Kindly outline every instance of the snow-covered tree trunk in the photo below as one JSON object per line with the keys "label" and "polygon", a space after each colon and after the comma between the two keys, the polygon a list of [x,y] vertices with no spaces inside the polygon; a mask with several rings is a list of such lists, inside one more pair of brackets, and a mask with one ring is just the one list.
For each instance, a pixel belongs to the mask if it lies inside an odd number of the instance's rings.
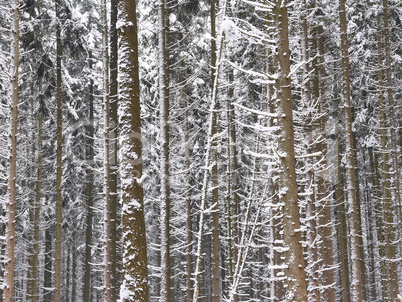
{"label": "snow-covered tree trunk", "polygon": [[31,237],[32,242],[31,255],[29,255],[29,260],[30,268],[28,276],[29,276],[27,292],[27,296],[30,301],[35,302],[39,300],[39,272],[40,234],[40,228],[41,216],[40,218],[41,208],[42,189],[43,173],[43,118],[42,113],[38,113],[41,115],[38,118],[38,133],[37,168],[36,191],[35,198],[32,205],[32,217],[31,219],[33,230]]}
{"label": "snow-covered tree trunk", "polygon": [[359,202],[357,194],[356,169],[356,164],[354,148],[354,136],[352,128],[351,79],[349,61],[349,51],[347,27],[346,9],[345,0],[339,0],[339,6],[338,8],[340,20],[341,38],[342,64],[343,78],[343,103],[345,126],[345,137],[346,141],[345,145],[346,161],[346,169],[347,175],[346,179],[348,211],[349,217],[350,242],[351,260],[351,268],[352,276],[351,291],[352,301],[363,301],[364,297],[363,284],[364,286],[363,263],[363,256],[361,252],[361,232],[359,206]]}
{"label": "snow-covered tree trunk", "polygon": [[348,245],[347,225],[346,208],[346,201],[344,189],[345,185],[344,174],[341,162],[342,162],[341,137],[339,121],[339,115],[336,109],[334,118],[335,122],[335,155],[336,161],[335,165],[336,173],[336,178],[335,199],[337,206],[337,239],[338,243],[339,271],[340,287],[342,300],[346,302],[351,302],[350,291],[350,272],[349,268]]}
{"label": "snow-covered tree trunk", "polygon": [[160,113],[160,136],[161,152],[160,156],[161,174],[161,228],[161,283],[160,302],[171,302],[171,286],[170,235],[170,180],[169,145],[170,141],[169,136],[169,112],[170,108],[169,101],[169,54],[168,50],[169,44],[169,31],[168,22],[169,12],[166,0],[160,0],[159,7],[159,42],[159,91]]}
{"label": "snow-covered tree trunk", "polygon": [[110,132],[111,128],[110,123],[110,98],[109,88],[110,90],[109,81],[109,41],[107,5],[106,0],[102,0],[101,7],[102,17],[102,46],[103,68],[103,99],[104,121],[104,192],[105,196],[104,223],[105,234],[104,243],[104,255],[105,259],[104,276],[104,293],[106,302],[112,302],[112,282],[111,269],[112,263],[117,259],[112,259],[111,242],[112,222],[111,215],[113,210],[111,201],[110,182],[111,168],[110,148],[111,144],[110,139]]}
{"label": "snow-covered tree trunk", "polygon": [[[319,276],[319,260],[318,249],[317,216],[317,204],[316,175],[316,160],[313,156],[306,159],[307,173],[307,177],[306,190],[310,192],[307,199],[306,214],[307,225],[308,257],[308,270],[307,270],[309,281],[309,297],[311,301],[320,301]],[[304,130],[308,145],[307,150],[308,154],[313,154],[316,148],[315,143],[316,138],[314,136],[315,131],[314,127],[316,124],[314,113],[317,102],[313,98],[310,76],[311,72],[309,37],[309,27],[307,15],[308,6],[305,0],[303,0],[303,5],[301,13],[301,22],[302,36],[301,40],[303,61],[305,62],[304,67],[304,84],[302,88],[302,95],[306,104],[308,113],[305,117],[305,123]]]}
{"label": "snow-covered tree trunk", "polygon": [[290,54],[289,45],[287,0],[279,0],[275,2],[273,10],[275,21],[277,27],[278,51],[278,60],[279,72],[277,81],[279,105],[278,106],[278,123],[281,129],[278,144],[278,148],[280,164],[280,173],[279,196],[282,206],[283,218],[284,258],[286,281],[286,290],[285,299],[291,301],[307,301],[307,286],[302,243],[302,234],[298,201],[295,165],[294,137],[293,118],[293,108],[290,69]]}
{"label": "snow-covered tree trunk", "polygon": [[[396,139],[395,103],[393,94],[390,45],[388,13],[388,0],[383,0],[383,16],[378,18],[377,48],[378,58],[378,84],[379,88],[380,124],[381,158],[382,200],[383,228],[378,231],[383,235],[379,237],[384,240],[381,245],[383,250],[381,254],[384,260],[382,264],[383,296],[384,301],[393,301],[397,300],[399,290],[398,287],[398,273],[396,257],[396,234],[394,231],[394,218],[400,206],[399,171],[398,155]],[[383,58],[384,50],[385,52],[385,67]],[[385,68],[385,78],[384,75],[384,66]],[[383,28],[381,22],[381,21],[383,21]]]}
{"label": "snow-covered tree trunk", "polygon": [[61,29],[61,16],[60,12],[61,8],[61,0],[56,0],[55,6],[56,14],[56,94],[56,137],[57,135],[56,144],[56,203],[55,207],[56,219],[55,249],[54,286],[54,302],[61,302],[62,280],[62,198],[63,200],[62,191],[62,185],[63,163],[62,154],[63,132],[63,117],[62,110],[63,106],[62,99],[62,52]]}
{"label": "snow-covered tree trunk", "polygon": [[111,0],[110,3],[110,58],[109,57],[110,65],[109,75],[110,77],[110,129],[109,133],[110,157],[110,173],[109,178],[111,211],[110,215],[111,223],[111,258],[113,260],[110,266],[111,274],[111,297],[114,302],[118,297],[118,289],[120,285],[120,276],[118,272],[121,267],[121,259],[118,241],[120,237],[118,233],[118,226],[121,222],[121,218],[118,213],[119,209],[118,202],[119,202],[118,189],[118,166],[119,162],[118,155],[118,34],[116,26],[117,24],[117,0]]}
{"label": "snow-covered tree trunk", "polygon": [[56,203],[55,207],[56,219],[55,249],[54,264],[55,264],[54,271],[54,302],[61,302],[62,280],[62,198],[63,200],[62,191],[62,185],[63,163],[62,154],[63,132],[63,117],[62,110],[63,106],[62,99],[62,52],[61,29],[61,0],[56,0],[55,6],[56,14],[56,94],[56,149]]}
{"label": "snow-covered tree trunk", "polygon": [[326,74],[324,56],[324,45],[323,28],[321,25],[315,28],[315,32],[316,36],[314,40],[313,46],[318,53],[318,58],[314,60],[315,72],[315,77],[313,81],[315,96],[319,101],[319,132],[321,137],[316,150],[322,154],[322,169],[319,173],[317,184],[318,188],[317,196],[319,201],[321,214],[319,218],[319,227],[318,231],[322,241],[320,248],[320,252],[323,262],[322,283],[323,287],[322,292],[322,299],[329,301],[334,301],[336,297],[335,294],[335,268],[334,264],[333,221],[332,213],[333,203],[333,198],[331,192],[328,158],[328,149],[327,128],[328,116],[326,96],[326,84],[325,80]]}
{"label": "snow-covered tree trunk", "polygon": [[[235,101],[234,75],[233,68],[228,71],[229,88],[228,91],[227,115],[228,125],[228,195],[227,216],[228,221],[229,259],[227,259],[229,268],[229,276],[233,277],[233,267],[234,263],[238,257],[239,231],[239,188],[238,165],[237,154],[238,156],[236,124],[236,119],[234,105],[231,103]],[[239,298],[236,292],[233,297],[233,301],[237,302]]]}
{"label": "snow-covered tree trunk", "polygon": [[[91,269],[92,255],[93,221],[94,190],[94,80],[90,78],[89,89],[89,96],[88,101],[89,105],[88,118],[88,124],[86,128],[86,133],[87,137],[86,142],[86,157],[87,161],[86,174],[87,179],[86,200],[86,225],[85,248],[84,273],[83,298],[84,301],[91,301]],[[93,66],[92,61],[93,59],[92,52],[89,52],[89,68],[91,71]]]}
{"label": "snow-covered tree trunk", "polygon": [[15,256],[15,243],[16,235],[15,231],[16,215],[16,199],[17,189],[16,185],[17,169],[17,143],[18,121],[18,110],[19,92],[18,88],[19,82],[19,77],[20,39],[20,5],[19,0],[14,0],[11,5],[13,17],[13,24],[11,42],[12,40],[11,49],[12,54],[11,59],[11,68],[10,72],[11,78],[11,103],[10,101],[11,113],[10,152],[9,165],[8,190],[9,199],[6,205],[7,214],[6,227],[6,232],[4,277],[3,302],[12,302],[14,293],[14,278],[15,274],[14,270]]}
{"label": "snow-covered tree trunk", "polygon": [[185,113],[184,128],[184,144],[186,160],[185,162],[186,172],[186,187],[187,191],[186,198],[186,204],[187,208],[186,214],[187,254],[186,258],[187,272],[186,270],[187,276],[186,277],[187,279],[186,284],[187,288],[186,295],[186,301],[191,302],[193,297],[193,281],[192,277],[193,267],[193,239],[192,202],[191,170],[191,163],[189,125],[188,106],[188,102],[183,95],[183,108]]}
{"label": "snow-covered tree trunk", "polygon": [[[211,260],[212,260],[211,276],[212,280],[212,289],[211,293],[212,297],[212,302],[220,302],[220,246],[219,235],[220,231],[219,216],[219,196],[218,161],[217,150],[218,144],[215,137],[217,133],[217,118],[213,119],[211,137],[212,141],[211,158],[211,171],[212,193],[212,250]],[[216,20],[216,9],[217,1],[212,0],[210,9],[211,25],[211,90],[212,92],[211,97],[216,99],[211,102],[217,103],[217,87],[218,79],[215,78],[218,76],[217,69],[217,43]]]}
{"label": "snow-covered tree trunk", "polygon": [[149,302],[149,289],[147,277],[147,250],[142,183],[142,151],[140,105],[138,52],[138,40],[136,10],[136,1],[122,0],[119,3],[119,36],[120,40],[119,53],[119,80],[120,86],[119,115],[121,168],[120,168],[123,211],[123,270],[124,278],[120,293],[121,301]]}

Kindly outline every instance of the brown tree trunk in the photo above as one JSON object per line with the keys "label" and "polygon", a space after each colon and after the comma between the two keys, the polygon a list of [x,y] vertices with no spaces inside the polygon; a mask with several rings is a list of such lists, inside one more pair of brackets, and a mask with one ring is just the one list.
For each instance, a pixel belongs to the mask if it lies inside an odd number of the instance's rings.
{"label": "brown tree trunk", "polygon": [[55,288],[54,297],[54,302],[61,302],[61,293],[62,257],[62,173],[63,169],[62,164],[62,142],[63,138],[62,136],[63,126],[62,117],[63,119],[62,110],[62,53],[61,30],[61,17],[60,13],[61,7],[61,0],[56,0],[56,22],[57,20],[56,29],[56,116],[56,124],[57,128],[56,131],[57,138],[56,163],[56,209],[55,207],[56,218],[55,253],[54,288]]}
{"label": "brown tree trunk", "polygon": [[290,75],[290,56],[288,32],[288,23],[287,0],[277,1],[274,7],[274,13],[278,34],[278,60],[280,73],[278,77],[277,84],[279,88],[278,95],[280,102],[278,114],[278,123],[281,128],[279,141],[280,163],[280,174],[281,178],[279,186],[280,201],[283,205],[283,233],[285,250],[284,255],[287,268],[285,268],[286,284],[286,298],[293,301],[307,301],[307,290],[306,275],[303,256],[302,237],[300,226],[300,217],[297,192],[295,165],[294,140],[293,118],[291,80]]}
{"label": "brown tree trunk", "polygon": [[[214,122],[212,126],[212,145],[211,152],[212,168],[211,172],[212,190],[212,235],[212,266],[211,270],[212,276],[211,275],[212,283],[212,302],[220,302],[220,247],[219,234],[220,230],[219,221],[219,189],[218,170],[217,143],[216,139],[213,139],[217,132],[217,119],[214,119]],[[216,98],[217,88],[215,86],[217,82],[217,46],[216,41],[217,37],[216,30],[216,1],[212,0],[210,9],[211,19],[211,80],[211,98],[215,97],[217,103],[217,96]]]}
{"label": "brown tree trunk", "polygon": [[321,284],[325,287],[322,291],[322,299],[326,301],[335,301],[335,271],[334,262],[333,237],[333,219],[332,214],[333,202],[329,179],[328,163],[327,159],[328,155],[327,139],[327,135],[326,131],[328,114],[327,109],[325,82],[326,73],[325,68],[324,53],[324,40],[323,27],[319,25],[316,29],[317,36],[314,40],[314,47],[318,52],[318,58],[314,65],[316,66],[316,74],[314,84],[315,97],[320,99],[319,106],[319,110],[321,117],[319,121],[319,132],[321,136],[320,142],[317,147],[317,151],[321,152],[323,159],[323,171],[320,172],[318,178],[318,189],[317,196],[319,201],[321,214],[319,218],[319,227],[318,231],[322,241],[320,248],[320,253],[323,260],[323,271]]}
{"label": "brown tree trunk", "polygon": [[18,89],[19,81],[19,75],[18,71],[20,50],[19,45],[20,34],[19,25],[20,19],[19,0],[14,0],[12,3],[13,19],[12,42],[11,83],[11,119],[10,148],[9,169],[8,188],[9,200],[6,205],[7,214],[6,227],[6,241],[5,246],[6,252],[5,256],[4,277],[3,302],[12,302],[14,293],[14,266],[15,260],[14,256],[15,248],[15,230],[16,208],[16,199],[17,153],[17,143],[18,121],[18,107],[19,93]]}
{"label": "brown tree trunk", "polygon": [[350,211],[349,219],[350,239],[351,261],[352,275],[351,292],[353,301],[363,301],[364,297],[364,292],[363,287],[364,283],[363,266],[363,256],[361,253],[361,232],[359,206],[359,201],[357,196],[356,165],[354,147],[354,136],[352,128],[351,87],[350,78],[349,55],[347,28],[346,9],[345,0],[339,0],[339,11],[341,34],[342,66],[343,74],[343,101],[345,125],[345,135],[346,141],[345,148],[347,166],[346,170],[347,174],[346,182],[347,186],[347,200]]}
{"label": "brown tree trunk", "polygon": [[[89,89],[89,117],[88,124],[86,128],[87,137],[86,148],[87,167],[86,170],[87,181],[86,200],[86,231],[85,254],[84,272],[83,301],[91,302],[91,271],[92,251],[93,221],[93,210],[92,210],[94,198],[94,149],[93,151],[94,145],[94,80],[91,78]],[[92,70],[92,54],[90,51],[89,56],[89,69]]]}
{"label": "brown tree trunk", "polygon": [[121,218],[118,214],[118,34],[116,26],[117,22],[117,0],[110,0],[110,56],[109,60],[110,66],[110,93],[109,97],[110,103],[110,129],[109,133],[110,157],[110,173],[109,177],[110,195],[111,211],[110,215],[111,251],[111,256],[112,262],[110,266],[111,274],[111,297],[112,301],[116,301],[119,295],[120,281],[120,276],[118,276],[118,272],[121,268],[121,254],[118,250],[118,238],[120,238],[117,227],[121,222]]}
{"label": "brown tree trunk", "polygon": [[110,101],[109,97],[110,95],[109,88],[110,90],[109,81],[109,52],[108,37],[109,35],[108,30],[107,5],[106,0],[102,0],[101,5],[102,32],[103,81],[103,95],[104,117],[104,192],[105,196],[104,223],[105,236],[104,241],[105,256],[104,279],[104,293],[106,302],[112,302],[112,284],[111,267],[115,259],[112,259],[112,249],[111,245],[112,229],[112,222],[111,215],[113,211],[111,200],[110,183],[111,168],[110,148],[111,144],[110,139],[111,124],[110,121]]}
{"label": "brown tree trunk", "polygon": [[[235,120],[235,110],[232,102],[235,101],[234,96],[234,74],[233,69],[228,71],[229,88],[228,93],[227,117],[228,121],[228,152],[229,156],[228,171],[228,217],[229,221],[228,225],[230,228],[229,241],[230,239],[229,251],[230,255],[229,260],[231,267],[237,261],[238,257],[239,229],[238,218],[239,220],[239,197],[238,193],[239,187],[237,154],[237,140]],[[236,302],[240,299],[236,292],[233,297],[233,301]],[[233,276],[233,268],[230,271],[230,276]]]}
{"label": "brown tree trunk", "polygon": [[147,249],[142,184],[141,186],[142,170],[142,152],[140,106],[138,51],[138,38],[136,12],[136,1],[119,0],[119,19],[122,23],[119,33],[120,37],[120,45],[119,62],[125,63],[120,65],[120,76],[121,74],[119,108],[121,159],[121,183],[123,210],[123,239],[124,249],[123,260],[124,279],[122,287],[123,296],[121,296],[122,301],[129,302],[133,301],[140,302],[149,302],[149,288],[147,278]]}
{"label": "brown tree trunk", "polygon": [[336,151],[336,177],[335,202],[337,205],[337,216],[338,220],[337,222],[338,248],[340,265],[339,272],[342,302],[351,302],[350,289],[350,274],[349,267],[348,244],[347,223],[344,186],[345,187],[344,173],[341,166],[341,146],[339,128],[339,121],[338,110],[335,113],[335,132],[336,140],[335,145]]}
{"label": "brown tree trunk", "polygon": [[[52,232],[49,226],[45,231],[45,248],[44,271],[44,279],[43,286],[44,284],[43,292],[44,302],[53,302],[51,289],[52,287],[52,265],[53,267],[52,258],[52,241],[53,243]],[[51,219],[48,217],[46,222],[50,225]]]}
{"label": "brown tree trunk", "polygon": [[41,200],[42,194],[42,182],[43,160],[42,146],[43,142],[43,116],[40,115],[38,119],[38,147],[37,170],[36,193],[34,202],[32,212],[33,210],[32,220],[33,224],[32,243],[32,254],[30,258],[30,263],[31,267],[30,271],[29,290],[28,295],[29,301],[34,302],[38,301],[39,297],[39,255],[40,225]]}
{"label": "brown tree trunk", "polygon": [[[399,166],[396,139],[396,135],[395,104],[393,96],[391,63],[389,29],[388,12],[388,0],[383,0],[383,19],[384,23],[383,32],[380,31],[381,27],[381,19],[379,15],[378,20],[377,46],[378,60],[378,83],[380,91],[379,99],[380,111],[381,146],[382,164],[381,168],[382,180],[382,208],[384,228],[378,231],[383,233],[385,240],[382,245],[384,261],[383,275],[382,278],[384,286],[383,291],[383,297],[384,301],[397,301],[399,291],[398,284],[398,269],[396,260],[397,254],[396,243],[396,238],[394,222],[394,214],[398,212],[400,203],[399,174]],[[384,37],[385,55],[385,75],[386,85],[384,79],[383,45],[382,37]],[[391,176],[394,172],[394,182]],[[386,96],[388,101],[386,104]]]}

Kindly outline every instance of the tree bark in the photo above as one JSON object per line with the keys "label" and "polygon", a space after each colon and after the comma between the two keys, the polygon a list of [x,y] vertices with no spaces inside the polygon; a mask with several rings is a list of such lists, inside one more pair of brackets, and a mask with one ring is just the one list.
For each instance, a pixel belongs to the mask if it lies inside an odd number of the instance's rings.
{"label": "tree bark", "polygon": [[342,66],[343,76],[343,104],[345,124],[345,135],[346,141],[345,148],[347,167],[346,166],[347,175],[346,179],[347,187],[347,201],[349,208],[350,249],[351,251],[351,265],[352,275],[351,292],[353,301],[363,301],[364,297],[363,286],[364,282],[363,267],[363,256],[361,253],[361,228],[359,219],[360,215],[359,210],[359,201],[357,197],[356,166],[354,147],[354,136],[352,128],[352,115],[351,92],[348,42],[346,10],[345,0],[339,0],[339,11],[341,35]]}
{"label": "tree bark", "polygon": [[33,211],[32,219],[33,225],[33,231],[31,239],[32,239],[32,253],[30,256],[30,275],[28,293],[29,301],[34,302],[38,301],[39,297],[39,257],[40,223],[41,219],[40,218],[41,209],[42,187],[43,161],[43,117],[40,112],[40,116],[38,118],[38,148],[37,169],[36,192],[32,211]]}
{"label": "tree bark", "polygon": [[333,234],[333,219],[332,215],[333,201],[330,185],[329,176],[328,155],[327,123],[328,117],[326,96],[325,81],[326,74],[324,57],[325,53],[324,48],[324,35],[322,26],[318,26],[316,29],[317,36],[314,40],[314,47],[318,52],[317,62],[315,62],[316,70],[316,75],[313,83],[316,97],[320,100],[319,105],[319,112],[321,116],[319,123],[319,130],[321,137],[320,141],[317,147],[317,151],[321,152],[323,159],[323,171],[319,172],[318,183],[318,191],[317,195],[322,213],[319,218],[319,227],[318,231],[322,241],[320,247],[320,251],[323,263],[322,283],[324,287],[322,291],[322,298],[327,301],[335,301],[335,274],[334,257]]}
{"label": "tree bark", "polygon": [[[91,301],[91,272],[92,250],[93,224],[93,216],[94,186],[94,114],[94,80],[91,78],[89,89],[89,118],[86,130],[86,154],[87,162],[86,175],[87,179],[86,202],[86,231],[85,254],[83,296],[83,300],[89,302]],[[92,54],[90,51],[89,56],[89,69],[92,70]]]}
{"label": "tree bark", "polygon": [[278,114],[278,123],[281,128],[279,141],[280,171],[281,178],[279,191],[280,201],[283,205],[283,233],[285,250],[284,254],[286,267],[285,269],[286,281],[286,294],[285,299],[293,301],[307,301],[307,290],[306,275],[303,256],[302,237],[300,226],[300,217],[297,192],[295,165],[294,138],[291,80],[290,75],[290,56],[288,32],[288,23],[287,0],[280,0],[275,3],[274,9],[274,13],[278,34],[278,60],[280,72],[277,81],[277,86],[279,87],[278,96],[280,102]]}
{"label": "tree bark", "polygon": [[112,301],[118,300],[120,283],[121,278],[118,276],[118,272],[121,267],[121,254],[118,249],[118,238],[120,238],[117,226],[121,224],[121,218],[118,212],[118,33],[116,23],[117,25],[117,0],[111,0],[110,3],[110,56],[109,60],[110,66],[110,93],[109,97],[110,103],[110,129],[109,133],[110,157],[110,173],[109,177],[110,195],[111,211],[110,216],[110,220],[111,227],[110,231],[111,235],[110,241],[111,249],[111,258],[113,260],[110,266],[111,274],[111,297]]}
{"label": "tree bark", "polygon": [[3,302],[13,302],[14,287],[15,239],[16,199],[17,153],[18,114],[19,91],[18,89],[19,81],[19,74],[18,70],[19,66],[20,50],[19,44],[20,34],[20,15],[19,0],[14,0],[12,3],[13,21],[12,40],[11,83],[11,99],[10,106],[11,104],[10,147],[9,169],[8,188],[9,199],[6,205],[7,214],[6,227],[6,241],[5,246],[6,252],[5,256],[4,277]]}
{"label": "tree bark", "polygon": [[[380,31],[381,27],[381,19],[379,15],[377,24],[379,31],[377,35],[378,71],[379,100],[380,112],[380,130],[381,152],[382,160],[381,162],[382,196],[383,229],[379,230],[384,236],[384,241],[381,246],[383,250],[382,254],[384,258],[382,279],[383,283],[383,297],[384,301],[396,301],[398,297],[398,271],[396,259],[397,255],[395,230],[394,221],[394,215],[399,206],[400,201],[399,182],[399,168],[396,141],[396,125],[392,83],[390,45],[389,37],[388,6],[387,0],[383,0],[383,18],[384,24],[383,33]],[[384,65],[383,56],[384,51],[382,38],[384,35],[385,57],[385,67]],[[393,182],[391,176],[395,170],[395,178]],[[384,67],[386,76],[384,80]],[[394,205],[393,196],[395,201]]]}
{"label": "tree bark", "polygon": [[[212,266],[211,270],[212,286],[212,302],[220,302],[220,243],[219,234],[220,230],[219,221],[219,184],[217,146],[218,144],[215,138],[217,131],[217,118],[215,118],[212,127],[211,136],[212,134],[211,158],[212,162],[211,174],[212,190],[212,237]],[[216,24],[216,0],[212,0],[210,9],[211,19],[211,93],[211,97],[214,97],[213,91],[218,88],[213,86],[217,84],[217,46],[216,39],[217,41]],[[217,103],[217,97],[215,93],[215,102]]]}
{"label": "tree bark", "polygon": [[62,162],[62,143],[63,137],[62,130],[63,132],[62,97],[62,52],[61,29],[61,0],[56,0],[55,7],[56,5],[56,22],[57,20],[56,29],[56,116],[56,133],[57,137],[56,146],[56,204],[55,208],[56,218],[55,252],[54,289],[55,287],[54,298],[54,302],[61,302],[61,294],[62,254],[62,173],[63,169]]}
{"label": "tree bark", "polygon": [[110,183],[111,168],[110,148],[111,144],[110,139],[110,133],[111,129],[110,120],[110,101],[109,97],[110,95],[109,88],[110,90],[109,81],[109,49],[108,38],[109,34],[108,30],[107,5],[106,0],[102,0],[101,4],[102,20],[103,25],[102,38],[103,76],[103,89],[104,123],[104,188],[105,200],[104,223],[105,234],[104,243],[105,252],[104,283],[104,293],[106,302],[112,302],[112,286],[111,265],[116,260],[112,258],[112,246],[111,248],[112,226],[111,215],[113,211],[111,200]]}
{"label": "tree bark", "polygon": [[170,138],[169,137],[169,111],[170,107],[169,100],[169,54],[168,50],[169,44],[169,28],[168,23],[169,9],[165,0],[160,0],[159,7],[159,91],[160,113],[160,126],[161,152],[160,158],[161,172],[161,261],[161,283],[160,302],[171,302],[171,276],[170,245],[170,174],[169,151]]}
{"label": "tree bark", "polygon": [[[52,290],[51,292],[52,284],[52,268],[53,264],[52,259],[52,241],[53,243],[52,232],[51,227],[48,227],[45,231],[45,248],[44,271],[44,279],[43,286],[44,284],[43,292],[44,302],[52,302]],[[50,226],[51,222],[51,221],[49,217],[45,220]]]}
{"label": "tree bark", "polygon": [[119,57],[120,67],[119,71],[121,75],[119,109],[121,169],[121,185],[123,208],[123,260],[124,280],[120,292],[122,301],[149,302],[149,288],[147,278],[147,249],[142,184],[142,150],[140,108],[139,74],[138,57],[138,39],[136,11],[136,1],[122,0],[119,3],[119,18],[121,25],[119,32],[120,40]]}

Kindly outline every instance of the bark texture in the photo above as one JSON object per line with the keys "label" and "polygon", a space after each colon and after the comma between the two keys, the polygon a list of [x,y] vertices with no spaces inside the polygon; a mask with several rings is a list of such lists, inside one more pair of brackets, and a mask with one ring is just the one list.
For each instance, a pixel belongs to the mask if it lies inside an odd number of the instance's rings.
{"label": "bark texture", "polygon": [[123,208],[123,263],[124,279],[120,294],[121,301],[149,302],[149,290],[147,276],[147,251],[143,196],[143,190],[141,185],[142,169],[142,152],[140,106],[138,51],[138,40],[136,10],[136,1],[122,0],[119,4],[119,19],[121,23],[119,30],[120,39],[119,56],[119,71],[121,75],[119,109],[120,143],[121,165],[121,184]]}
{"label": "bark texture", "polygon": [[20,19],[19,0],[14,0],[12,3],[13,19],[12,42],[11,81],[11,117],[10,150],[9,167],[8,190],[9,199],[6,205],[7,214],[6,227],[5,262],[4,271],[4,279],[3,302],[12,302],[14,293],[14,266],[15,260],[14,256],[15,250],[16,195],[17,157],[17,143],[18,121],[18,107],[19,93],[18,89],[19,81],[19,75],[18,71],[19,65],[19,56],[20,50],[19,46],[20,32],[19,27]]}
{"label": "bark texture", "polygon": [[295,164],[294,137],[291,80],[290,75],[290,57],[288,31],[288,23],[287,0],[280,0],[275,3],[274,9],[274,13],[278,34],[278,64],[280,68],[280,72],[278,76],[277,87],[279,87],[278,98],[280,101],[278,122],[281,128],[279,143],[281,180],[279,186],[279,195],[280,201],[283,207],[283,234],[285,250],[284,254],[286,267],[285,269],[286,281],[286,290],[285,299],[291,301],[307,301],[307,290],[306,275],[303,256],[302,237],[300,226],[300,218],[297,191]]}
{"label": "bark texture", "polygon": [[62,175],[63,169],[62,152],[63,134],[62,95],[62,52],[61,29],[61,0],[56,0],[56,57],[56,128],[57,141],[56,152],[56,204],[55,208],[56,218],[55,252],[54,284],[54,302],[61,302],[62,262]]}
{"label": "bark texture", "polygon": [[356,167],[354,147],[354,136],[352,128],[352,123],[351,84],[350,77],[349,54],[348,44],[347,23],[345,0],[339,0],[339,11],[341,35],[342,64],[343,78],[343,105],[345,125],[345,149],[347,166],[346,173],[347,201],[349,208],[350,243],[352,276],[351,293],[353,301],[363,301],[364,296],[363,287],[364,282],[363,269],[363,256],[361,253],[361,237],[362,239],[360,220],[360,209],[356,185]]}

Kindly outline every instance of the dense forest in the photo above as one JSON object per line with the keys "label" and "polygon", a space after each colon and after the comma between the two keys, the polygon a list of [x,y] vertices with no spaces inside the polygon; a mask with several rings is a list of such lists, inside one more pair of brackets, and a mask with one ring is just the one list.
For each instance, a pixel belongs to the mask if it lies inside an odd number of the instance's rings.
{"label": "dense forest", "polygon": [[293,301],[390,302],[401,301],[402,275],[402,147],[402,0],[0,0],[0,294],[4,302],[19,301],[70,302],[121,301],[200,302]]}

